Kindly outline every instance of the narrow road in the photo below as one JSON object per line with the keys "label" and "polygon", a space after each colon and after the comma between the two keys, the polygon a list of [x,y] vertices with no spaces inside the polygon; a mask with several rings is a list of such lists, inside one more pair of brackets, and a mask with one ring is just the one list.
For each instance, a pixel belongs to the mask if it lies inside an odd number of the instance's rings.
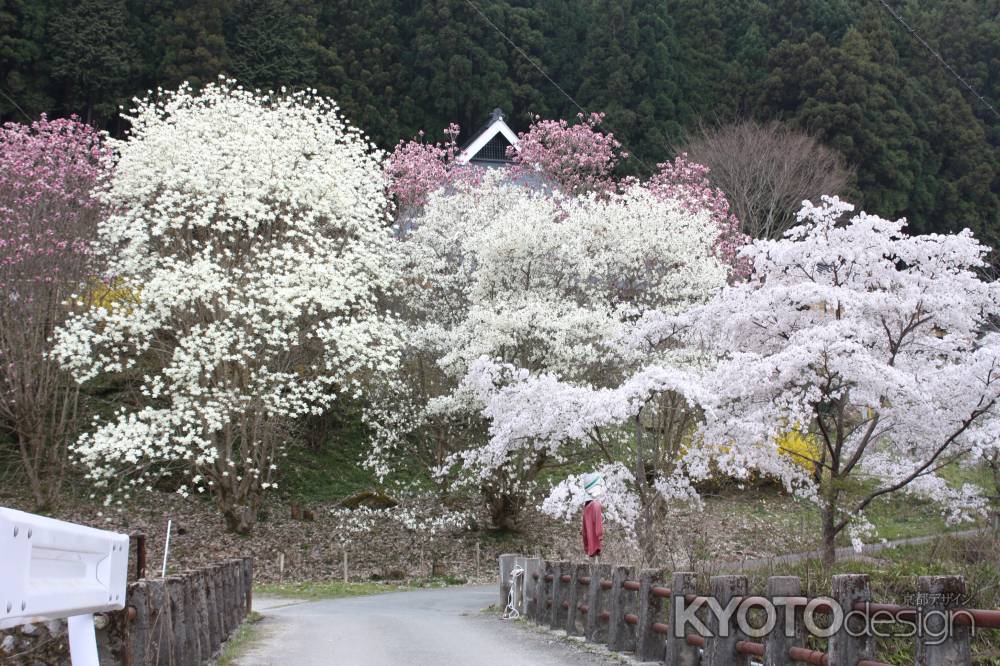
{"label": "narrow road", "polygon": [[587,651],[586,647],[550,636],[516,622],[499,620],[495,613],[482,613],[482,609],[497,601],[498,589],[494,586],[418,590],[370,596],[307,602],[263,598],[255,601],[255,609],[264,614],[252,645],[236,662],[240,666],[328,666],[406,666],[441,665],[514,666],[594,665],[620,663]]}

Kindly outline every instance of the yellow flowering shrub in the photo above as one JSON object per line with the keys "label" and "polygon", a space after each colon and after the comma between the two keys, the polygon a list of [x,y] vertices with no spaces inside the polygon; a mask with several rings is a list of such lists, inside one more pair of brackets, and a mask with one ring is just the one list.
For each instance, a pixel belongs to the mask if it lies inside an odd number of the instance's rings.
{"label": "yellow flowering shrub", "polygon": [[814,434],[805,434],[794,428],[779,436],[775,440],[781,454],[791,458],[794,462],[810,472],[815,472],[815,461],[819,460],[821,456],[820,444]]}

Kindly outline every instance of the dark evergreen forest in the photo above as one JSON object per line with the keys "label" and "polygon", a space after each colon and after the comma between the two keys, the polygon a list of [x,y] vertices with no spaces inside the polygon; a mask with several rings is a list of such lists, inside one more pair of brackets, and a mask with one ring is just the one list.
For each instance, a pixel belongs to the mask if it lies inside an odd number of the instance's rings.
{"label": "dark evergreen forest", "polygon": [[[298,0],[0,0],[0,118],[8,120],[75,114],[116,134],[124,130],[116,109],[150,89],[173,87],[186,80],[197,86],[225,72],[256,88],[311,87],[338,100],[345,114],[386,148],[424,128],[434,137],[452,120],[473,132],[496,106],[507,110],[515,129],[523,129],[531,115],[572,118],[579,110],[475,11],[477,7],[587,110],[606,112],[605,130],[614,132],[635,156],[626,167],[638,173],[671,156],[690,131],[741,117],[788,122],[841,151],[858,173],[850,197],[881,216],[908,216],[916,231],[947,231],[970,227],[995,246],[1000,238],[1000,119],[966,90],[875,0],[473,0]],[[1000,104],[1000,0],[890,0],[890,5],[987,99]]]}

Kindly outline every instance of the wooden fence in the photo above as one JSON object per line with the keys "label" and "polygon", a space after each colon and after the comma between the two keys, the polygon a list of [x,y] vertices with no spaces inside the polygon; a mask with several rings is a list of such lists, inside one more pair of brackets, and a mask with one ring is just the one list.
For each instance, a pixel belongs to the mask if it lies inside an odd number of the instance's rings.
{"label": "wooden fence", "polygon": [[225,561],[215,565],[155,579],[142,579],[128,584],[126,610],[98,618],[98,638],[102,662],[132,666],[193,666],[208,663],[219,654],[222,645],[240,625],[252,608],[252,562],[250,557]]}
{"label": "wooden fence", "polygon": [[[877,625],[885,633],[890,625],[913,622],[916,666],[956,666],[971,664],[969,634],[980,629],[1000,628],[1000,611],[961,608],[966,589],[961,576],[929,576],[916,579],[920,608],[872,603],[867,575],[833,575],[830,597],[811,599],[801,596],[800,578],[792,576],[770,577],[765,596],[750,596],[746,576],[729,575],[711,577],[709,595],[699,596],[696,573],[675,571],[668,582],[663,571],[605,564],[585,564],[503,555],[500,560],[502,609],[507,606],[513,580],[515,610],[529,621],[606,646],[610,651],[631,652],[640,662],[659,662],[671,666],[726,666],[814,664],[820,666],[888,666],[875,660],[875,640],[869,628]],[[844,618],[840,630],[828,637],[826,652],[806,647],[807,626],[819,627],[812,617]],[[747,613],[756,607],[761,614],[772,607],[774,626],[756,638],[745,633]],[[720,614],[708,607],[711,598],[716,607],[731,610]],[[524,572],[511,577],[512,570]]]}

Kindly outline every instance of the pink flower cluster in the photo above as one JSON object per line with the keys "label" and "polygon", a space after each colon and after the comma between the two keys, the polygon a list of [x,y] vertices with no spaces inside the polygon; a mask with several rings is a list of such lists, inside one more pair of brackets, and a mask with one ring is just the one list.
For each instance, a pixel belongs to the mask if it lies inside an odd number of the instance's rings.
{"label": "pink flower cluster", "polygon": [[44,116],[30,125],[7,123],[0,130],[0,289],[6,290],[8,299],[31,298],[31,284],[52,283],[60,280],[67,263],[77,264],[77,258],[88,251],[88,239],[94,235],[101,205],[91,194],[111,160],[110,152],[102,145],[100,133],[75,118],[50,120]]}
{"label": "pink flower cluster", "polygon": [[449,184],[455,172],[456,158],[459,151],[456,141],[460,131],[459,125],[452,123],[443,131],[448,138],[445,142],[431,143],[423,141],[424,134],[421,130],[417,139],[408,141],[400,141],[387,160],[385,171],[389,184],[389,191],[400,211],[407,211],[425,204],[430,193]]}
{"label": "pink flower cluster", "polygon": [[673,161],[658,164],[658,171],[647,183],[648,189],[658,197],[674,199],[687,209],[693,211],[707,210],[720,229],[720,233],[714,248],[717,257],[732,268],[734,276],[741,277],[748,275],[751,268],[747,260],[740,258],[739,251],[751,240],[742,232],[740,220],[731,212],[728,200],[720,189],[712,187],[708,177],[709,167],[689,160],[686,153],[681,153]]}
{"label": "pink flower cluster", "polygon": [[537,117],[527,131],[519,135],[518,149],[508,148],[508,155],[513,162],[512,177],[535,177],[540,176],[568,194],[581,194],[591,192],[605,193],[614,190],[613,171],[621,159],[627,158],[627,153],[621,151],[621,145],[612,134],[599,131],[597,127],[603,120],[605,114],[593,113],[586,117],[581,113],[577,124],[571,125],[565,120],[542,120]]}

